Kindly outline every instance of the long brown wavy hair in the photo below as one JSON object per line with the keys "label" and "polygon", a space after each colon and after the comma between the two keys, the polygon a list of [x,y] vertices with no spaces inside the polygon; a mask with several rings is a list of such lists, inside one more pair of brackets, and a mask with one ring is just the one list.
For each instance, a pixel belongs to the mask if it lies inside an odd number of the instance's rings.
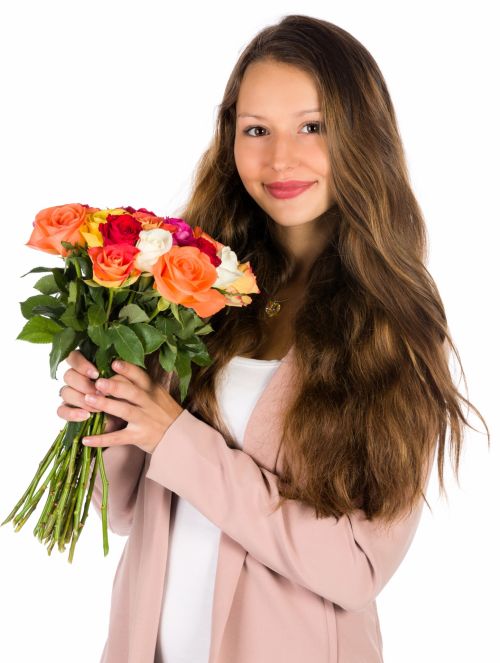
{"label": "long brown wavy hair", "polygon": [[[331,164],[331,185],[335,202],[321,217],[331,232],[326,246],[309,271],[305,298],[297,313],[293,331],[298,380],[283,418],[284,465],[279,480],[279,508],[286,499],[297,499],[315,508],[316,517],[341,516],[361,507],[370,521],[375,517],[388,524],[411,509],[424,493],[426,468],[437,441],[440,494],[444,491],[443,466],[447,430],[457,480],[464,425],[468,425],[459,402],[468,404],[488,427],[477,409],[457,391],[450,374],[447,350],[453,349],[465,380],[461,360],[449,334],[444,307],[436,285],[424,264],[427,260],[427,236],[422,212],[410,185],[404,152],[388,88],[376,62],[364,46],[345,30],[324,20],[302,15],[289,15],[258,33],[242,52],[228,80],[218,112],[213,140],[197,164],[192,193],[181,215],[192,227],[197,225],[220,242],[233,248],[241,262],[249,260],[261,291],[271,296],[287,286],[297,265],[275,234],[275,223],[245,190],[235,165],[234,148],[237,97],[247,65],[263,59],[292,65],[309,74],[317,84]],[[253,295],[251,304],[243,308],[227,307],[210,318],[214,332],[204,338],[213,363],[207,367],[192,365],[193,372],[184,407],[218,430],[232,449],[238,446],[220,415],[215,394],[216,377],[233,355],[257,356],[266,344],[266,327],[262,323],[266,297]],[[155,355],[149,355],[148,370],[158,380],[162,370]],[[177,375],[172,374],[169,390],[180,401]]]}

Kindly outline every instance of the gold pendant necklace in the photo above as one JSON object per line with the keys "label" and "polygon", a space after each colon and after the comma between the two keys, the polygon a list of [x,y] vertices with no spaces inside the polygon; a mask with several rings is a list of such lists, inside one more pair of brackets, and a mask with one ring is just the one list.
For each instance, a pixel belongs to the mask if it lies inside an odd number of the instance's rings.
{"label": "gold pendant necklace", "polygon": [[282,300],[278,300],[270,299],[267,303],[265,308],[265,312],[268,317],[274,317],[280,312],[281,308],[280,302],[288,301],[288,299]]}

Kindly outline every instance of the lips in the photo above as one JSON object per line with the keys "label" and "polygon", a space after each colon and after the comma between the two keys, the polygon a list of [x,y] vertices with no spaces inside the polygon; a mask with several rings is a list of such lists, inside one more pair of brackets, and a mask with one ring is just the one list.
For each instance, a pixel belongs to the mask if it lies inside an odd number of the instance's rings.
{"label": "lips", "polygon": [[276,190],[292,190],[308,186],[314,183],[313,181],[286,180],[288,181],[278,181],[270,183],[266,185],[269,189]]}
{"label": "lips", "polygon": [[269,193],[275,198],[282,199],[296,197],[311,187],[316,182],[290,181],[291,180],[284,182],[275,182],[268,185],[265,185]]}

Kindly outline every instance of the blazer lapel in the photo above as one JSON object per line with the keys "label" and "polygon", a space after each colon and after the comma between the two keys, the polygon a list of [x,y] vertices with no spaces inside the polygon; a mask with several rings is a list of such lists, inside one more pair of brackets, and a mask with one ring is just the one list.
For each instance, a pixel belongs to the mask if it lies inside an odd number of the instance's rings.
{"label": "blazer lapel", "polygon": [[[252,457],[261,466],[275,473],[279,449],[279,441],[281,430],[279,415],[292,387],[292,376],[294,345],[292,345],[259,397],[256,404],[249,417],[245,430],[243,441],[243,450]],[[216,663],[220,648],[223,634],[227,621],[238,581],[247,552],[236,542],[223,532],[221,532],[213,602],[210,652],[209,663]]]}

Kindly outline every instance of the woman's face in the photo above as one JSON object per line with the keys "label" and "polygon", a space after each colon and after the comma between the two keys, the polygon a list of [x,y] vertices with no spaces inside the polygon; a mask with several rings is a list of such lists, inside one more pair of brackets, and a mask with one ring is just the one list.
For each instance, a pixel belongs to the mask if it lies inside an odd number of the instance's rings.
{"label": "woman's face", "polygon": [[[234,153],[237,170],[247,192],[279,225],[290,226],[305,223],[316,218],[326,211],[333,203],[329,188],[330,167],[326,140],[323,130],[318,94],[313,79],[306,73],[292,65],[268,61],[258,61],[248,66],[243,78],[236,106],[237,115]],[[268,188],[269,184],[289,180],[313,183],[293,197],[275,197]]]}

